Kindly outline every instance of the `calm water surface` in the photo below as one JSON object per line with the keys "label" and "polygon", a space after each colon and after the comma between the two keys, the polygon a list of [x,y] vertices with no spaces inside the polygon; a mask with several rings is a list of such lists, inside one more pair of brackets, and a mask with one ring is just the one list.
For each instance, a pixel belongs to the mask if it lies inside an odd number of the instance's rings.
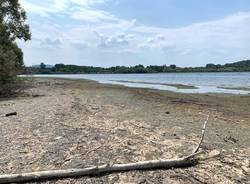
{"label": "calm water surface", "polygon": [[[116,84],[132,87],[149,88],[157,89],[162,90],[167,90],[176,92],[189,93],[220,93],[243,94],[250,94],[250,72],[244,72],[242,73],[169,73],[147,74],[74,74],[52,75],[33,75],[36,77],[53,77],[57,78],[78,79],[87,79],[96,81],[101,83]],[[196,89],[179,89],[176,87],[166,85],[169,84],[181,84],[196,87]],[[235,89],[224,89],[226,88],[237,88]],[[244,90],[236,89],[238,88],[244,88]]]}

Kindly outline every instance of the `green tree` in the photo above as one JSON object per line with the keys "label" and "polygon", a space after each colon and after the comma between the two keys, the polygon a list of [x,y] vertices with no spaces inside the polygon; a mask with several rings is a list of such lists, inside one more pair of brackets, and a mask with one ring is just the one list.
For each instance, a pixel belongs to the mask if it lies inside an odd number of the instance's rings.
{"label": "green tree", "polygon": [[216,65],[212,63],[208,63],[210,64],[206,64],[206,68],[216,68]]}
{"label": "green tree", "polygon": [[20,39],[25,41],[30,40],[31,36],[30,29],[29,31],[29,26],[25,23],[26,17],[25,11],[22,9],[18,0],[0,0],[0,84],[4,84],[10,82],[23,67],[23,54],[21,50],[16,43],[16,39]]}
{"label": "green tree", "polygon": [[170,68],[174,70],[176,69],[176,65],[172,64],[171,66],[170,64]]}
{"label": "green tree", "polygon": [[46,65],[42,62],[40,65],[41,70],[42,69],[45,69],[46,67]]}

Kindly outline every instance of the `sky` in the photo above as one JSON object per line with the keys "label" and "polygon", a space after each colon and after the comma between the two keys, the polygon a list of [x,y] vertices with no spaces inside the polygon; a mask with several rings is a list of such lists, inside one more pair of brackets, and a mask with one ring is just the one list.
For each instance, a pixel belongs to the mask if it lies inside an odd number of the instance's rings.
{"label": "sky", "polygon": [[182,67],[189,66],[203,66],[208,63],[222,64],[246,59],[250,59],[250,0],[45,0],[41,1],[33,0],[20,0],[21,5],[27,12],[27,21],[30,26],[32,34],[32,40],[27,42],[18,41],[18,45],[23,49],[25,64],[29,66],[43,62],[47,64],[54,64],[58,63],[105,67],[122,65],[125,66],[131,66],[139,64],[148,65],[165,65],[175,64]]}

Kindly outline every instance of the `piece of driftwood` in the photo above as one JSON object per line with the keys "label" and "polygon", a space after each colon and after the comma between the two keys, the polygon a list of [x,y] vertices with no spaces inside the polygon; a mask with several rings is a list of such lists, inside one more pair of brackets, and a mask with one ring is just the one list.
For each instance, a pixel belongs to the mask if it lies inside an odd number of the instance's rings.
{"label": "piece of driftwood", "polygon": [[17,115],[17,112],[11,112],[13,113],[9,113],[5,114],[6,117],[13,116]]}
{"label": "piece of driftwood", "polygon": [[197,155],[201,153],[200,148],[203,141],[205,132],[206,126],[209,116],[208,116],[203,126],[201,138],[199,143],[194,151],[189,155],[181,158],[165,160],[157,160],[143,161],[134,163],[120,164],[114,164],[112,165],[106,164],[98,166],[94,166],[80,169],[73,169],[57,170],[43,171],[27,173],[18,174],[14,174],[0,175],[0,183],[15,183],[35,181],[49,180],[54,179],[74,177],[85,176],[89,176],[105,174],[116,172],[120,172],[136,170],[144,170],[163,169],[167,169],[187,167],[192,166],[198,163]]}
{"label": "piece of driftwood", "polygon": [[0,115],[0,117],[4,117],[15,116],[17,115],[17,112],[10,112],[12,113],[3,114],[5,115]]}
{"label": "piece of driftwood", "polygon": [[204,123],[203,126],[201,134],[201,138],[199,143],[196,148],[195,148],[193,152],[195,153],[199,151],[200,148],[204,138],[206,127],[207,123],[209,119],[210,114],[209,116],[208,114],[207,118]]}

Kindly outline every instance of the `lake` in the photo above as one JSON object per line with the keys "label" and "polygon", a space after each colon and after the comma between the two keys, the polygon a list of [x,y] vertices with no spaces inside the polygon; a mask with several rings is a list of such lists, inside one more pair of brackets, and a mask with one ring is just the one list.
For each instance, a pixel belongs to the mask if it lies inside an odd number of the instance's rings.
{"label": "lake", "polygon": [[218,93],[241,94],[250,94],[250,72],[243,72],[241,73],[237,72],[219,73],[216,72],[212,73],[168,73],[146,74],[71,74],[49,75],[32,75],[38,77],[50,77],[72,79],[84,79],[93,80],[102,83],[122,85],[130,87],[149,88],[161,90],[165,90],[183,93]]}

